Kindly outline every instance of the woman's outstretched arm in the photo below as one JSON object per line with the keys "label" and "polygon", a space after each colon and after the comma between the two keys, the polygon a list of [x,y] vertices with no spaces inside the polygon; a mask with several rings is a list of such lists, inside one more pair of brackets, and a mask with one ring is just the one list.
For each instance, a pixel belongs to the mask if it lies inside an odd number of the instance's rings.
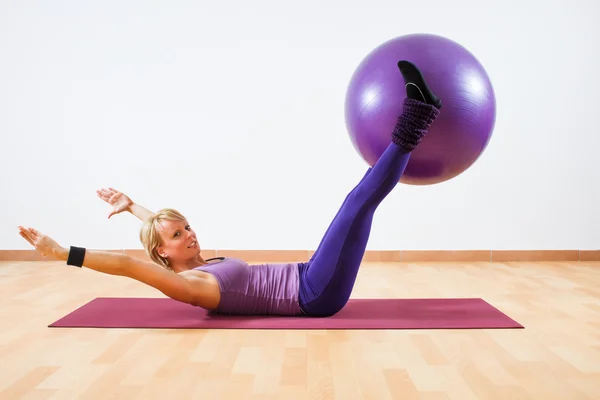
{"label": "woman's outstretched arm", "polygon": [[155,213],[151,211],[136,203],[132,203],[132,204],[129,208],[130,213],[137,217],[139,219],[143,222],[150,218]]}
{"label": "woman's outstretched arm", "polygon": [[[204,288],[200,283],[186,277],[167,270],[153,263],[140,260],[131,257],[126,254],[92,250],[81,251],[83,258],[82,266],[100,272],[108,274],[128,277],[153,287],[172,299],[193,305],[197,305],[204,296]],[[20,235],[39,251],[43,255],[62,261],[68,261],[71,249],[64,248],[51,238],[32,228],[24,228],[19,226]]]}
{"label": "woman's outstretched arm", "polygon": [[102,189],[97,190],[98,197],[113,206],[113,211],[109,214],[108,218],[125,211],[129,212],[143,222],[149,218],[155,213],[132,201],[130,197],[119,191],[112,188]]}

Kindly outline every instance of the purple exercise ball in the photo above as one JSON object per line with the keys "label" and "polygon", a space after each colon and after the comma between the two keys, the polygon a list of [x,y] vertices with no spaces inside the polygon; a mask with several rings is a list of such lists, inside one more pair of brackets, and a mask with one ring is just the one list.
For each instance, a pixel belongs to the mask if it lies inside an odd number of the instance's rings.
{"label": "purple exercise ball", "polygon": [[358,66],[352,77],[346,93],[345,106],[346,127],[355,149],[370,166],[374,165],[390,142],[392,132],[401,112],[406,94],[403,78],[397,66],[398,60],[408,60],[416,65],[433,91],[441,98],[443,105],[439,115],[420,144],[412,153],[400,182],[415,185],[432,185],[452,179],[468,169],[479,157],[485,149],[492,135],[496,117],[496,102],[493,88],[487,73],[480,63],[468,50],[451,40],[433,34],[412,34],[392,39],[375,48]]}

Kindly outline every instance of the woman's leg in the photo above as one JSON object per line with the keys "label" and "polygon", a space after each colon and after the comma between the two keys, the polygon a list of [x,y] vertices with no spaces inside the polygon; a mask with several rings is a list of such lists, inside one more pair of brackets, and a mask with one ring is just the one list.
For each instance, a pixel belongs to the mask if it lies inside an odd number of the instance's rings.
{"label": "woman's leg", "polygon": [[[307,315],[325,316],[332,315],[339,311],[349,299],[367,244],[374,213],[379,205],[397,184],[405,169],[412,151],[420,142],[439,113],[440,102],[437,107],[411,97],[405,100],[403,111],[391,136],[391,142],[377,162],[365,175],[359,184],[350,192],[319,245],[317,252],[310,261],[301,267],[300,304]],[[421,92],[428,90],[421,81]]]}
{"label": "woman's leg", "polygon": [[328,236],[328,234],[332,227],[334,225],[340,214],[344,209],[347,202],[350,197],[361,185],[361,184],[366,178],[369,174],[373,168],[369,168],[359,183],[346,197],[340,208],[327,229],[323,237],[323,239],[319,244],[316,250],[311,257],[309,262],[311,262],[317,257],[324,242],[324,238]]}

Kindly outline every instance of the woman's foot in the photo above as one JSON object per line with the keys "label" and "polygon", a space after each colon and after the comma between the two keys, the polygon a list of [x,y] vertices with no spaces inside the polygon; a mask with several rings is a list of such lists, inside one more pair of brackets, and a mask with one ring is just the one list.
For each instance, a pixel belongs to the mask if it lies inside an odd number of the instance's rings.
{"label": "woman's foot", "polygon": [[442,106],[442,102],[440,98],[436,96],[426,83],[420,71],[415,65],[408,61],[403,60],[396,63],[404,79],[408,99],[409,98],[417,100],[433,106],[439,110]]}

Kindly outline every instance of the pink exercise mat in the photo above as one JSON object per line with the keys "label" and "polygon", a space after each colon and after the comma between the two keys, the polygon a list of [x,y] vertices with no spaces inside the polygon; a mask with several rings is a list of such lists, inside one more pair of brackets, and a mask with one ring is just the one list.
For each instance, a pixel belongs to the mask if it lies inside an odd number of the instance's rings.
{"label": "pink exercise mat", "polygon": [[294,317],[262,316],[239,316],[212,314],[203,309],[165,298],[97,298],[48,326],[51,327],[128,328],[197,329],[491,329],[522,328],[524,327],[483,300],[476,298],[430,299],[351,299],[344,309],[332,317],[320,318],[302,316]]}

